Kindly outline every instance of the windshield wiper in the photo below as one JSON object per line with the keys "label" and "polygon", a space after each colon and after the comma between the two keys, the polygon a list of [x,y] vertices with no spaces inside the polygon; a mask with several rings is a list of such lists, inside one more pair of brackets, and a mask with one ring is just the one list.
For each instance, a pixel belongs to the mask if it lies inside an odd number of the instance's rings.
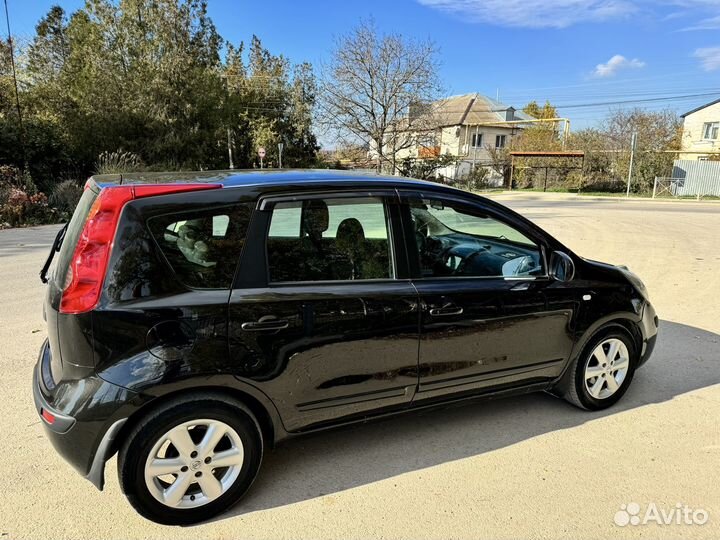
{"label": "windshield wiper", "polygon": [[58,232],[52,245],[51,250],[40,272],[40,277],[41,281],[45,284],[48,282],[47,273],[50,266],[54,257],[55,253],[59,251],[61,247],[68,227],[68,222]]}

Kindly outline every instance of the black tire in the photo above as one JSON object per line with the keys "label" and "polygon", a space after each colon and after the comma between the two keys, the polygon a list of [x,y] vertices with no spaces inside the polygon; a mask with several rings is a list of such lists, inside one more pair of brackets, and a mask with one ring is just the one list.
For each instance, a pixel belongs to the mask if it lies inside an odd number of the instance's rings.
{"label": "black tire", "polygon": [[[569,380],[563,396],[567,401],[580,408],[593,411],[601,410],[611,406],[621,399],[631,384],[637,364],[637,351],[633,339],[624,331],[613,328],[599,331],[588,343],[579,356],[575,359],[570,367]],[[629,368],[624,380],[617,390],[611,395],[603,399],[598,399],[591,395],[586,387],[584,377],[586,368],[592,358],[593,351],[602,342],[612,338],[621,340],[627,348],[629,355]]]}
{"label": "black tire", "polygon": [[[223,396],[199,393],[182,397],[169,402],[154,410],[138,423],[123,443],[118,456],[118,473],[121,487],[130,503],[141,515],[154,522],[170,525],[187,525],[206,520],[223,512],[240,500],[252,484],[259,470],[263,453],[262,431],[252,412],[239,401]],[[240,473],[228,490],[216,499],[198,507],[181,509],[170,507],[158,501],[149,491],[144,478],[144,467],[149,454],[158,439],[174,426],[201,418],[219,420],[233,428],[240,437],[243,446],[244,460],[240,468]]]}

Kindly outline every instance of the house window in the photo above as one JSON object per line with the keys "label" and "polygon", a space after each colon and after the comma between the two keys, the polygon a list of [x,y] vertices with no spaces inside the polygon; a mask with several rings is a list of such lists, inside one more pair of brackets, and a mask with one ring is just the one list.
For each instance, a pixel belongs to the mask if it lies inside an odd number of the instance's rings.
{"label": "house window", "polygon": [[437,138],[435,134],[423,134],[418,137],[418,142],[419,146],[421,146],[429,148],[433,147],[437,145]]}
{"label": "house window", "polygon": [[497,135],[496,138],[496,142],[495,147],[498,148],[504,148],[506,143],[506,135]]}
{"label": "house window", "polygon": [[718,134],[720,130],[720,122],[707,122],[709,123],[704,123],[703,128],[703,139],[710,140],[714,140],[718,139]]}
{"label": "house window", "polygon": [[477,148],[482,146],[483,133],[473,133],[472,136],[471,146]]}

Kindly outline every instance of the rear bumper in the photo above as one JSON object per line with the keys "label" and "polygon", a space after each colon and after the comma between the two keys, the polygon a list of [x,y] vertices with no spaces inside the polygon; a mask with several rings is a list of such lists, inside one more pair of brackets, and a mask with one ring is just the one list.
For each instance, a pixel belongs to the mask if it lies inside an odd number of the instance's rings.
{"label": "rear bumper", "polygon": [[115,452],[114,440],[128,416],[127,410],[130,401],[136,394],[125,389],[106,382],[94,375],[82,379],[57,383],[52,396],[47,394],[41,381],[43,365],[51,361],[51,354],[46,340],[41,349],[38,362],[33,372],[33,396],[36,410],[41,419],[46,435],[57,452],[81,474],[102,490],[104,483],[104,463]]}
{"label": "rear bumper", "polygon": [[[61,435],[66,433],[71,430],[75,423],[75,418],[61,413],[50,406],[46,399],[41,393],[39,379],[39,371],[42,367],[44,362],[48,362],[46,358],[49,353],[49,348],[46,340],[41,349],[39,360],[35,370],[33,370],[33,397],[36,410],[41,419],[46,430],[52,433]],[[51,422],[43,413],[48,412],[54,420]]]}

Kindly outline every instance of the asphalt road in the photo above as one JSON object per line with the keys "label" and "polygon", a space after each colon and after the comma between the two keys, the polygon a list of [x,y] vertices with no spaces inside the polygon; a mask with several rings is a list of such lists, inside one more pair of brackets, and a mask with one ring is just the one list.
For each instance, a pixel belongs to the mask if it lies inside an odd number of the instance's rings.
{"label": "asphalt road", "polygon": [[[636,376],[631,389],[617,406],[600,413],[587,413],[542,393],[422,413],[293,440],[268,454],[259,477],[245,501],[215,521],[186,529],[159,526],[139,518],[124,500],[117,483],[114,458],[108,465],[106,492],[99,492],[58,457],[44,436],[30,397],[31,370],[45,333],[40,307],[44,290],[37,275],[58,227],[0,231],[0,530],[0,540],[7,538],[259,538],[589,538],[718,538],[720,532],[720,204],[696,202],[640,202],[547,195],[504,194],[492,196],[528,216],[582,256],[628,266],[645,280],[662,322],[655,356]],[[630,503],[638,503],[641,518],[650,504],[667,513],[679,504],[708,512],[705,525],[614,524],[615,515]]]}

